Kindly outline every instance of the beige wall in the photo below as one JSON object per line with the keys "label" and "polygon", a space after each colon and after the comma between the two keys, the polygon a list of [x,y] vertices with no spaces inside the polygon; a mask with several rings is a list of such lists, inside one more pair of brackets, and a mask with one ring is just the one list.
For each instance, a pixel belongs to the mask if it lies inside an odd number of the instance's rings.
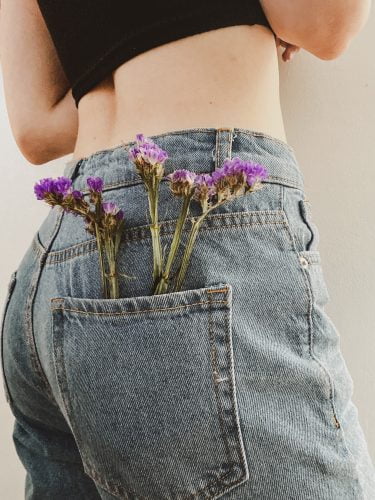
{"label": "beige wall", "polygon": [[[361,421],[372,455],[375,460],[375,432],[371,422],[375,417],[375,401],[373,387],[375,380],[375,263],[374,255],[375,243],[374,221],[375,207],[375,58],[370,48],[375,46],[375,15],[373,9],[369,22],[345,54],[333,61],[322,61],[303,51],[288,65],[281,61],[281,96],[288,141],[295,151],[305,178],[305,189],[312,204],[313,214],[321,236],[320,248],[325,275],[331,299],[326,309],[341,335],[342,351],[354,381],[354,401],[358,407]],[[10,131],[2,91],[0,97],[0,113],[1,187],[0,204],[1,218],[0,301],[2,305],[10,273],[16,268],[37,228],[49,209],[35,199],[32,189],[33,183],[42,177],[61,175],[63,164],[71,158],[66,157],[42,166],[31,166],[19,152]],[[1,385],[0,404],[0,499],[19,500],[23,498],[25,472],[17,457],[11,437],[13,418],[6,404]]]}

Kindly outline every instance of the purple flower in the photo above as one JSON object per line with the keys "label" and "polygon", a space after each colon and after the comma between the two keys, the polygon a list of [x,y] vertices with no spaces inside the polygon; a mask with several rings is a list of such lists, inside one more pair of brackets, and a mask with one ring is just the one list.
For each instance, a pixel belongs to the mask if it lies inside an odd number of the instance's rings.
{"label": "purple flower", "polygon": [[264,166],[250,161],[245,161],[235,156],[233,159],[226,158],[221,168],[220,167],[211,173],[217,192],[219,201],[233,197],[234,195],[243,194],[249,191],[253,191],[260,187],[260,182],[268,176],[268,172]]}
{"label": "purple flower", "polygon": [[89,187],[91,191],[98,193],[102,192],[103,184],[103,179],[100,177],[88,177],[86,180],[87,184]]}
{"label": "purple flower", "polygon": [[197,174],[188,170],[184,169],[178,169],[164,177],[170,181],[170,188],[173,193],[178,196],[186,196],[190,194],[192,189],[194,186],[194,180]]}
{"label": "purple flower", "polygon": [[44,178],[37,182],[34,186],[34,192],[38,200],[43,200],[46,195],[54,192],[54,179],[50,178]]}
{"label": "purple flower", "polygon": [[117,215],[120,211],[120,209],[115,202],[103,202],[102,204],[102,208],[105,214]]}
{"label": "purple flower", "polygon": [[72,180],[69,178],[63,176],[59,176],[54,182],[54,192],[63,196],[64,196],[70,193],[72,186]]}
{"label": "purple flower", "polygon": [[124,218],[124,214],[123,210],[120,209],[117,213],[115,217],[116,217],[117,220],[122,220]]}
{"label": "purple flower", "polygon": [[73,190],[71,193],[72,197],[77,200],[82,199],[83,197],[83,193],[81,191],[77,190]]}
{"label": "purple flower", "polygon": [[225,159],[221,168],[215,170],[212,174],[215,183],[219,183],[220,180],[229,177],[237,177],[239,181],[244,180],[250,187],[257,182],[264,180],[268,175],[267,169],[263,165],[249,161],[242,160],[238,157],[234,157],[233,159]]}
{"label": "purple flower", "polygon": [[213,179],[210,174],[206,174],[202,173],[204,174],[199,174],[195,176],[194,181],[195,188],[193,196],[193,199],[200,202],[204,210],[206,210],[209,199],[213,197],[216,193],[216,188],[214,184]]}
{"label": "purple flower", "polygon": [[128,149],[128,153],[131,160],[141,165],[145,163],[153,166],[157,164],[162,165],[168,157],[167,152],[163,150],[158,146],[149,138],[141,134],[136,134],[136,145]]}

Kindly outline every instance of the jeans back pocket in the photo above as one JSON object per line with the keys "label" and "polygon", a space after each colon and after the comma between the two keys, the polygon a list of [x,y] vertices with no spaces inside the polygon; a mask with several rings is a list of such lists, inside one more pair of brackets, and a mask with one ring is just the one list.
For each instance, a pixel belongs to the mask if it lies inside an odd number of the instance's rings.
{"label": "jeans back pocket", "polygon": [[205,287],[157,295],[110,299],[92,299],[72,297],[55,297],[51,301],[54,365],[61,397],[60,405],[77,443],[85,471],[99,487],[119,498],[161,498],[166,499],[217,498],[247,480],[249,475],[240,426],[236,397],[232,337],[232,287],[228,282]]}

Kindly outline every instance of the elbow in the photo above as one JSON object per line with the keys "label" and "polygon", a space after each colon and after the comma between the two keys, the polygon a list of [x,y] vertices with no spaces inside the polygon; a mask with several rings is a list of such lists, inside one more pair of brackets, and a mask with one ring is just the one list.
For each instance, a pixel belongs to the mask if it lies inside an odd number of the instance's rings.
{"label": "elbow", "polygon": [[18,134],[14,134],[16,143],[21,153],[27,161],[33,165],[42,165],[71,153],[72,151],[72,145],[71,140],[67,141],[66,143],[61,141],[63,134],[57,137],[53,134],[49,135],[44,127],[41,131],[37,129],[33,130],[28,129]]}
{"label": "elbow", "polygon": [[356,1],[356,6],[348,10],[344,13],[333,15],[326,24],[320,38],[321,43],[316,45],[317,47],[313,53],[322,60],[332,60],[337,58],[343,54],[348,48],[353,40],[359,33],[367,23],[370,11],[371,4],[371,0],[365,0],[360,2]]}
{"label": "elbow", "polygon": [[52,159],[46,150],[32,133],[28,132],[23,132],[15,135],[15,140],[19,150],[24,157],[30,164],[35,165],[41,165],[48,162],[52,160]]}
{"label": "elbow", "polygon": [[350,41],[348,40],[343,40],[339,42],[341,43],[331,44],[325,46],[321,46],[317,49],[311,51],[315,56],[322,60],[332,60],[336,59],[342,55],[347,49],[349,45]]}

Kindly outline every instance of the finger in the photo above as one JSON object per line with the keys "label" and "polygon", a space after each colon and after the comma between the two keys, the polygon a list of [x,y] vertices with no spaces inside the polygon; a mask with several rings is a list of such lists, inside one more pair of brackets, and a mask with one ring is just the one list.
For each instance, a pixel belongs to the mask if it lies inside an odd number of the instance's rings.
{"label": "finger", "polygon": [[284,51],[283,56],[284,61],[290,61],[300,49],[299,47],[295,46],[290,46]]}

